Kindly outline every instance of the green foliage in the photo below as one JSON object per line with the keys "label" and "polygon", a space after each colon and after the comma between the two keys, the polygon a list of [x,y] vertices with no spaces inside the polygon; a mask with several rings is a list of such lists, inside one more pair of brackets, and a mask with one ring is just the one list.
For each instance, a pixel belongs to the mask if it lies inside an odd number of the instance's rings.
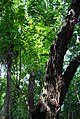
{"label": "green foliage", "polygon": [[[34,94],[35,102],[36,104],[38,100],[41,93],[41,90],[43,86],[43,82],[45,70],[47,62],[49,55],[49,50],[51,45],[55,38],[60,26],[62,25],[61,22],[62,22],[68,8],[70,2],[69,0],[65,0],[63,3],[62,0],[16,0],[2,0],[0,3],[0,27],[0,64],[4,63],[6,67],[6,62],[7,54],[10,53],[12,57],[13,62],[12,67],[12,109],[13,119],[26,119],[28,115],[28,104],[27,106],[28,98],[28,88],[29,80],[30,79],[26,78],[26,75],[31,73],[31,71],[34,71],[36,76],[35,80],[35,89]],[[67,117],[66,107],[70,105],[68,112],[69,110],[69,113],[72,107],[76,116],[78,114],[77,113],[76,109],[78,100],[77,99],[75,92],[75,88],[78,83],[79,85],[79,74],[77,74],[71,85],[68,93],[65,100],[64,107],[62,111],[61,116],[64,116],[64,119]],[[77,51],[79,50],[79,46],[80,44],[76,42],[78,40],[75,40],[77,36],[78,34],[79,36],[79,27],[76,26],[75,31],[72,42],[71,41],[69,52],[65,59],[67,60],[64,63],[64,71],[67,66],[69,62],[74,55],[78,54]],[[6,92],[6,80],[4,79],[0,79],[0,109],[2,108],[5,94]],[[21,69],[21,77],[20,74],[20,67]],[[74,83],[76,80],[76,78],[78,82]],[[70,98],[68,101],[68,97]],[[76,50],[73,49],[77,48],[76,49]],[[19,83],[19,88],[18,86]],[[79,118],[74,118],[77,119]]]}
{"label": "green foliage", "polygon": [[26,119],[28,115],[28,109],[26,103],[25,98],[20,92],[19,93],[17,89],[15,92],[14,90],[13,97],[13,103],[12,114],[12,118],[15,119],[23,119],[21,118]]}

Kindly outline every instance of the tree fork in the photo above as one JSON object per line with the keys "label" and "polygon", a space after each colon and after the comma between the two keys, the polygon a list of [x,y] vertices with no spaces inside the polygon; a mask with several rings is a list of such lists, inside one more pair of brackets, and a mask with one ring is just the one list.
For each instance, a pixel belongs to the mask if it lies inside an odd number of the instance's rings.
{"label": "tree fork", "polygon": [[[41,99],[39,103],[36,106],[33,112],[34,118],[35,119],[58,119],[59,113],[61,106],[63,103],[67,90],[72,79],[80,63],[80,56],[79,56],[72,61],[63,75],[62,76],[62,72],[64,56],[65,55],[67,50],[68,50],[68,46],[71,40],[72,35],[73,33],[74,27],[78,20],[78,16],[80,15],[80,1],[78,0],[74,0],[76,1],[73,1],[69,9],[67,16],[66,16],[61,29],[57,35],[55,41],[51,46],[50,51],[50,57],[47,65],[45,77],[46,87],[45,85],[45,90],[47,90],[47,93],[45,95],[46,97],[44,101]],[[76,63],[76,65],[74,68],[73,64]],[[70,76],[67,75],[71,73],[71,76],[69,75]]]}

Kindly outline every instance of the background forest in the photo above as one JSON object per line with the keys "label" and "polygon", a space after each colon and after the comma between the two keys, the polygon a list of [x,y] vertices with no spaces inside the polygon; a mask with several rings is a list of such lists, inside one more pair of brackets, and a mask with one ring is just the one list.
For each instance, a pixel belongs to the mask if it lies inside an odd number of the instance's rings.
{"label": "background forest", "polygon": [[[29,104],[28,106],[29,98],[29,88],[30,82],[29,80],[32,74],[35,78],[34,85],[34,103],[35,105],[38,101],[40,96],[41,96],[45,72],[47,63],[49,56],[49,50],[51,45],[55,38],[57,33],[59,30],[66,15],[71,1],[67,0],[2,0],[0,3],[0,118],[2,117],[5,103],[8,97],[7,97],[5,92],[10,91],[11,105],[11,113],[12,119],[28,119],[29,109]],[[80,66],[79,66],[75,75],[72,81],[67,94],[63,105],[62,106],[60,114],[60,119],[80,119]],[[80,49],[80,23],[76,23],[79,25],[76,25],[73,36],[72,35],[72,40],[69,45],[69,49],[66,54],[64,60],[64,64],[63,73],[68,65],[72,58],[78,54]],[[11,80],[8,80],[7,73],[10,77],[11,75]],[[7,84],[11,84],[9,86],[9,90],[8,89]],[[6,66],[11,66],[9,67]]]}

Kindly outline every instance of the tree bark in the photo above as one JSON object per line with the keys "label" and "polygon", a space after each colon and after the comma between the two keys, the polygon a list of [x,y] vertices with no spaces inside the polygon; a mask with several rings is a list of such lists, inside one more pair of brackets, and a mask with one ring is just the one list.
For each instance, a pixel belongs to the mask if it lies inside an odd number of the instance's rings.
{"label": "tree bark", "polygon": [[11,88],[11,73],[12,59],[11,54],[8,53],[7,58],[7,81],[6,94],[4,102],[4,105],[1,111],[0,116],[1,114],[0,118],[3,119],[3,118],[7,119],[11,119],[12,118],[11,115],[12,101]]}
{"label": "tree bark", "polygon": [[61,29],[57,35],[55,41],[51,46],[50,51],[50,57],[47,65],[45,77],[45,83],[46,83],[44,87],[47,93],[45,95],[43,91],[44,101],[42,98],[40,101],[36,106],[33,112],[34,118],[35,119],[58,119],[59,115],[59,113],[61,106],[62,105],[66,94],[70,83],[80,63],[80,56],[78,56],[71,62],[66,71],[65,71],[63,75],[62,72],[64,56],[69,47],[69,42],[70,44],[71,39],[74,29],[74,27],[78,20],[78,16],[80,15],[80,2],[79,0],[75,0],[71,5],[69,10],[67,16],[66,16]]}
{"label": "tree bark", "polygon": [[8,54],[7,61],[7,86],[6,91],[5,104],[6,105],[5,112],[6,115],[5,116],[6,119],[11,119],[11,115],[12,101],[11,88],[11,71],[12,59],[11,54]]}
{"label": "tree bark", "polygon": [[32,119],[32,112],[34,108],[34,92],[35,80],[35,76],[34,72],[31,72],[29,80],[28,93],[28,100],[29,110],[28,119]]}

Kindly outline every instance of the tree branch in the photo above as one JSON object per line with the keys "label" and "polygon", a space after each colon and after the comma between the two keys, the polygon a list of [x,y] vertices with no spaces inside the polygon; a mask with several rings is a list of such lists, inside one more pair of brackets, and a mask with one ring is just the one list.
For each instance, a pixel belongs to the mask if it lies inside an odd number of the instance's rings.
{"label": "tree branch", "polygon": [[60,100],[61,98],[60,103],[61,106],[63,102],[69,87],[71,80],[72,80],[75,73],[77,69],[80,64],[80,55],[76,57],[75,57],[73,61],[71,61],[70,65],[69,65],[64,73],[63,77],[64,81],[64,84],[61,91],[61,95]]}
{"label": "tree branch", "polygon": [[77,69],[80,64],[80,55],[78,56],[72,61],[71,62],[69,66],[67,68],[63,76],[66,86],[67,87],[68,87]]}

